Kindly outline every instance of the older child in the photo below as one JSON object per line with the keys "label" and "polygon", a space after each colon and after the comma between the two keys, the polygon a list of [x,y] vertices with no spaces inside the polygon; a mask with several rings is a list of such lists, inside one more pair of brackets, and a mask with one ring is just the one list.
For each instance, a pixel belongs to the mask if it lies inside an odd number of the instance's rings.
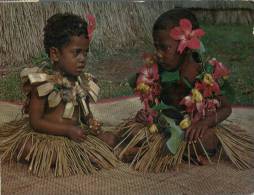
{"label": "older child", "polygon": [[[243,133],[239,140],[238,130],[232,130],[227,126],[218,125],[229,116],[231,112],[231,107],[222,92],[223,84],[229,73],[228,69],[215,59],[210,60],[209,63],[203,63],[198,51],[201,45],[199,38],[206,33],[199,26],[197,19],[191,12],[185,9],[173,9],[162,14],[156,21],[153,27],[153,37],[156,54],[144,54],[145,63],[135,78],[134,85],[136,93],[144,104],[144,108],[137,113],[136,117],[121,124],[119,127],[122,138],[121,142],[115,147],[117,152],[120,148],[119,156],[121,159],[132,162],[132,166],[137,170],[146,171],[153,171],[160,172],[176,166],[181,163],[182,158],[201,164],[205,164],[205,156],[210,162],[210,158],[216,151],[219,139],[223,147],[230,158],[239,168],[245,168],[253,166],[253,142],[250,138]],[[247,150],[248,154],[241,153],[246,147],[252,150]],[[239,155],[244,157],[239,161]],[[205,154],[199,155],[200,151]]]}
{"label": "older child", "polygon": [[29,115],[19,120],[12,121],[0,127],[1,137],[0,149],[2,153],[2,160],[16,159],[18,161],[27,161],[29,164],[29,171],[39,176],[47,174],[53,168],[55,176],[62,176],[79,173],[83,174],[87,174],[102,168],[110,168],[115,167],[117,161],[107,144],[112,145],[113,136],[108,133],[103,133],[100,123],[94,119],[89,107],[89,102],[97,100],[99,89],[92,75],[83,72],[85,66],[91,38],[93,30],[95,26],[95,19],[90,15],[88,15],[88,24],[80,17],[76,15],[65,13],[67,14],[57,14],[48,19],[47,23],[44,29],[44,46],[50,60],[46,60],[38,66],[26,68],[21,72],[21,76],[24,86],[24,90],[27,96],[27,100],[24,108],[24,112]]}

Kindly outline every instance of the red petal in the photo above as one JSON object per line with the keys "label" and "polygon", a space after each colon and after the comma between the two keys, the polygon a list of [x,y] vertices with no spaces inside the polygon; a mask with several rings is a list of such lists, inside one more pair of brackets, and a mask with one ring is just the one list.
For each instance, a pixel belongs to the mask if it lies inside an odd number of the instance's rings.
{"label": "red petal", "polygon": [[199,82],[196,82],[195,84],[195,88],[199,90],[200,91],[202,91],[204,88],[204,84]]}
{"label": "red petal", "polygon": [[153,64],[152,68],[153,72],[153,77],[154,79],[158,79],[159,78],[158,75],[158,68],[157,64]]}
{"label": "red petal", "polygon": [[170,34],[171,37],[175,40],[181,40],[185,39],[184,33],[180,27],[173,27],[175,28],[171,29]]}
{"label": "red petal", "polygon": [[210,87],[208,87],[208,86],[204,88],[203,96],[206,97],[210,97],[212,95],[212,91]]}
{"label": "red petal", "polygon": [[191,20],[185,19],[181,19],[180,22],[180,26],[182,30],[183,30],[186,35],[187,33],[187,35],[191,33],[192,29],[192,25],[190,21]]}
{"label": "red petal", "polygon": [[212,89],[215,93],[217,95],[221,94],[220,93],[220,88],[217,82],[214,82],[212,88]]}
{"label": "red petal", "polygon": [[201,29],[196,29],[192,31],[191,34],[192,37],[198,37],[199,38],[205,35],[205,32]]}
{"label": "red petal", "polygon": [[199,39],[198,39],[194,37],[192,38],[188,41],[187,42],[187,47],[191,49],[196,49],[200,48],[200,43]]}

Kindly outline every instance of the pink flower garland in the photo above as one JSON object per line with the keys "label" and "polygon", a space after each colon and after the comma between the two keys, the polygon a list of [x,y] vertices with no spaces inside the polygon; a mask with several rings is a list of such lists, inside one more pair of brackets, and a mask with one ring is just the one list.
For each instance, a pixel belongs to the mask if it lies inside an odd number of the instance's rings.
{"label": "pink flower garland", "polygon": [[200,80],[196,81],[195,86],[192,90],[190,95],[189,95],[185,97],[181,100],[180,105],[185,105],[186,109],[186,111],[189,115],[191,122],[196,122],[202,118],[204,118],[206,114],[206,112],[212,111],[216,111],[216,110],[220,105],[219,101],[215,97],[221,94],[220,88],[218,83],[218,79],[225,78],[228,76],[230,71],[220,62],[215,59],[213,59],[208,62],[213,66],[213,73],[211,74],[205,73],[202,80]]}
{"label": "pink flower garland", "polygon": [[160,86],[159,81],[158,66],[154,61],[154,56],[149,54],[144,54],[145,65],[140,69],[138,79],[137,77],[136,85],[135,94],[139,96],[142,103],[143,101],[144,105],[144,110],[149,113],[147,117],[147,123],[151,124],[153,123],[153,119],[157,114],[157,112],[151,109],[150,105],[156,104],[160,103],[158,98],[160,94]]}

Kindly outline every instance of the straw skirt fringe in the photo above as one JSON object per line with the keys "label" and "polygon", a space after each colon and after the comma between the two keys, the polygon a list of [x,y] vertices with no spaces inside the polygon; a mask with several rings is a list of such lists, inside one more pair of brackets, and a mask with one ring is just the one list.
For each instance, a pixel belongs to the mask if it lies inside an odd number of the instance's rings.
{"label": "straw skirt fringe", "polygon": [[[189,164],[192,159],[191,152],[195,155],[198,160],[199,157],[198,151],[197,147],[202,148],[202,152],[211,164],[212,162],[200,138],[197,143],[187,144],[184,140],[180,145],[177,152],[174,155],[169,152],[166,146],[167,137],[165,137],[163,133],[159,133],[151,134],[147,126],[137,122],[133,119],[128,119],[119,125],[117,129],[122,140],[114,149],[117,156],[121,159],[123,159],[133,147],[137,147],[138,151],[132,157],[131,167],[138,171],[147,172],[164,172],[170,169],[178,168],[182,161],[183,157],[188,160]],[[214,128],[213,129],[220,142],[222,147],[219,153],[221,153],[222,149],[238,169],[254,168],[254,138],[246,133],[246,131],[240,129],[239,127],[230,124],[228,125],[220,125]],[[216,160],[219,162],[220,158]]]}
{"label": "straw skirt fringe", "polygon": [[[31,142],[31,147],[29,152],[25,158],[29,163],[29,171],[38,176],[44,176],[53,170],[54,176],[67,176],[75,174],[89,174],[101,168],[108,169],[115,167],[117,165],[118,161],[109,147],[104,142],[92,135],[87,135],[86,141],[79,143],[75,142],[65,137],[44,134],[35,132],[31,127],[27,118],[22,119],[9,122],[0,127],[0,143],[1,161],[3,162],[15,159],[19,161],[24,151],[24,148],[28,141]],[[53,158],[55,159],[55,165],[52,166]]]}

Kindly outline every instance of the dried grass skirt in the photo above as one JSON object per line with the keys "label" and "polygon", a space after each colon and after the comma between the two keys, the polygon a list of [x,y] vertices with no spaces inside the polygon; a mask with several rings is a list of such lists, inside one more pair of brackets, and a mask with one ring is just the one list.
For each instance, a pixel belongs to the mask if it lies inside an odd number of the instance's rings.
{"label": "dried grass skirt", "polygon": [[[170,153],[166,146],[166,142],[168,138],[165,137],[163,133],[155,133],[151,134],[148,127],[135,121],[135,119],[128,119],[119,125],[117,129],[121,138],[121,140],[114,150],[116,154],[121,160],[134,147],[138,146],[138,150],[131,160],[131,167],[138,171],[147,172],[164,172],[170,169],[178,167],[182,162],[184,156],[190,164],[191,158],[191,151],[198,160],[199,157],[197,147],[201,148],[209,162],[212,163],[207,151],[199,138],[196,143],[187,144],[184,140],[180,144],[177,151],[174,155]],[[254,138],[234,124],[221,124],[212,129],[220,142],[221,146],[217,161],[218,163],[219,161],[223,150],[237,168],[242,169],[250,168],[254,167]]]}
{"label": "dried grass skirt", "polygon": [[[44,176],[53,171],[55,176],[66,176],[76,174],[89,174],[101,168],[108,169],[115,167],[117,165],[118,161],[112,152],[109,146],[93,135],[87,135],[86,141],[79,143],[75,142],[66,137],[50,135],[34,132],[30,125],[27,117],[19,120],[15,120],[7,123],[0,127],[0,143],[1,161],[3,162],[15,160],[19,161],[24,151],[24,148],[30,139],[31,147],[29,152],[25,158],[29,163],[29,171],[38,176]],[[55,156],[55,164],[52,166],[54,154]],[[95,161],[91,161],[92,158]]]}

